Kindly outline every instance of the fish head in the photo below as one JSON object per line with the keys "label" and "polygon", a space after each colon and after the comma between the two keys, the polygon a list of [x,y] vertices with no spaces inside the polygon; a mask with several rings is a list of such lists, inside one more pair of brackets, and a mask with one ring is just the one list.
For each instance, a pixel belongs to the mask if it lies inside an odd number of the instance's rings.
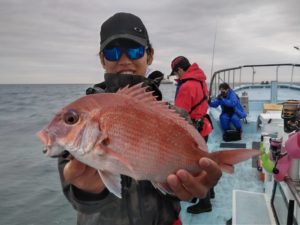
{"label": "fish head", "polygon": [[72,155],[76,154],[82,155],[90,151],[93,147],[97,139],[101,133],[99,129],[99,121],[96,116],[97,112],[96,111],[86,107],[83,101],[79,101],[72,104],[64,108],[58,113],[55,116],[50,123],[36,134],[39,139],[44,145],[43,153],[50,157],[57,157],[63,154],[65,150],[69,151]]}

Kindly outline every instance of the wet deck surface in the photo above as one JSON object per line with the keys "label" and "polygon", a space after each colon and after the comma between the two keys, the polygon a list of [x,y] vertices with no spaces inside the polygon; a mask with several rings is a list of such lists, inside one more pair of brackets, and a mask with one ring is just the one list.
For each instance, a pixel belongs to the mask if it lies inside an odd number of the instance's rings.
{"label": "wet deck surface", "polygon": [[[182,209],[181,213],[181,217],[184,225],[203,225],[209,224],[216,225],[220,224],[224,225],[228,220],[232,218],[232,208],[233,204],[232,200],[233,196],[233,190],[241,190],[251,192],[264,193],[264,186],[262,181],[260,180],[259,173],[256,168],[252,168],[256,163],[250,159],[235,166],[235,174],[230,174],[222,173],[224,174],[215,188],[215,198],[211,200],[213,208],[212,212],[197,214],[190,214],[186,212],[186,208],[193,204],[188,202],[181,202]],[[233,142],[235,144],[246,144],[246,148],[252,148],[254,143],[260,143],[260,130],[257,130],[258,117],[262,112],[264,102],[269,102],[270,94],[268,88],[261,88],[259,89],[251,89],[247,90],[249,99],[249,108],[250,112],[247,118],[247,124],[243,123],[243,133],[242,140]],[[220,110],[210,108],[210,114],[212,117],[214,125],[214,132],[209,136],[208,147],[211,152],[227,148],[220,148],[220,144],[222,143],[222,132],[219,125],[219,118]],[[278,102],[283,102],[289,99],[298,99],[299,94],[299,90],[287,89],[282,90],[278,90]],[[253,213],[250,211],[249,215]]]}
{"label": "wet deck surface", "polygon": [[[193,215],[186,212],[186,208],[193,204],[186,202],[182,202],[182,211],[181,216],[184,225],[195,225],[210,224],[214,225],[221,224],[226,224],[226,221],[232,217],[232,202],[233,190],[237,189],[246,191],[263,193],[263,182],[259,180],[259,174],[256,168],[251,167],[253,163],[251,159],[250,159],[235,166],[235,174],[229,174],[223,173],[223,175],[219,182],[215,188],[215,198],[211,200],[213,208],[212,212],[197,214]],[[216,128],[213,133],[210,137],[208,144],[210,151],[215,151],[220,149],[221,135]],[[248,134],[244,133],[242,141],[237,141],[232,143],[246,143],[246,148],[252,148],[252,141],[259,141],[260,135],[257,133]]]}

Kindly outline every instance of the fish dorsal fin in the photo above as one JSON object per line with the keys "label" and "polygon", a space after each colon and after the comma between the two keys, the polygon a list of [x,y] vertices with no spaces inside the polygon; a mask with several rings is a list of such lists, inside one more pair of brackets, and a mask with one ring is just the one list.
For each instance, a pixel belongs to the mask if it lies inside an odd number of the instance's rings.
{"label": "fish dorsal fin", "polygon": [[166,115],[173,118],[177,120],[183,121],[187,121],[172,109],[170,109],[165,101],[157,101],[155,97],[152,93],[154,93],[150,91],[146,91],[147,87],[142,87],[143,83],[139,83],[130,87],[128,86],[125,87],[117,92],[117,94],[126,95],[130,97],[131,99],[143,104],[147,107],[148,107],[157,112],[162,113],[164,113],[160,115]]}
{"label": "fish dorsal fin", "polygon": [[168,118],[175,121],[177,123],[181,126],[192,135],[192,136],[195,141],[198,148],[204,151],[207,151],[207,146],[203,140],[202,142],[198,139],[201,139],[201,135],[199,133],[194,127],[194,126],[187,122],[188,121],[173,109],[170,109],[165,101],[157,101],[155,97],[151,94],[154,92],[147,91],[149,92],[146,91],[147,87],[142,87],[143,83],[139,83],[130,87],[128,86],[124,87],[124,88],[119,90],[116,94],[124,95],[139,103],[140,104],[142,104],[150,110],[155,112],[164,117],[164,119]]}
{"label": "fish dorsal fin", "polygon": [[151,94],[154,92],[148,92],[146,91],[147,87],[142,87],[143,83],[139,83],[130,87],[128,86],[124,87],[124,88],[119,90],[117,93],[118,94],[126,95],[134,99],[148,104],[156,101],[155,97]]}

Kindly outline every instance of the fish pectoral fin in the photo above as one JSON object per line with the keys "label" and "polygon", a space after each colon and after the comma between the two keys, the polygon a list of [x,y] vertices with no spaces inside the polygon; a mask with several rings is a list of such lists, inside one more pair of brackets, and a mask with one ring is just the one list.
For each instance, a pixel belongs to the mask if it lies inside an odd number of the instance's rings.
{"label": "fish pectoral fin", "polygon": [[107,147],[107,156],[109,159],[110,157],[112,161],[116,161],[125,167],[132,173],[134,173],[134,170],[132,166],[128,160],[121,155]]}
{"label": "fish pectoral fin", "polygon": [[95,145],[94,147],[94,151],[100,156],[104,156],[105,155],[107,151],[107,147],[109,143],[109,138],[107,134],[103,133],[102,133],[99,139]]}
{"label": "fish pectoral fin", "polygon": [[172,190],[168,185],[167,183],[161,183],[155,182],[151,182],[154,187],[164,194],[168,194],[173,195],[175,196],[174,192]]}
{"label": "fish pectoral fin", "polygon": [[104,184],[109,191],[119,198],[121,198],[121,176],[118,174],[113,174],[106,171],[102,171],[98,170],[98,172]]}
{"label": "fish pectoral fin", "polygon": [[102,142],[101,143],[101,139],[95,147],[95,149],[94,149],[99,156],[106,157],[107,160],[114,162],[119,163],[126,168],[132,173],[134,173],[133,167],[132,166],[129,161],[120,154],[119,154],[108,146],[110,145]]}
{"label": "fish pectoral fin", "polygon": [[107,134],[103,132],[98,142],[100,144],[106,146],[108,146],[110,142],[110,140]]}

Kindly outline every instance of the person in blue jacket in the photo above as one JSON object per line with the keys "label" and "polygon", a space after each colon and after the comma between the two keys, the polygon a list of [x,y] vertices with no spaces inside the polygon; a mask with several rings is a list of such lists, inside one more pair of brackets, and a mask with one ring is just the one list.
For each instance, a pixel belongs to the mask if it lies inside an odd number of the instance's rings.
{"label": "person in blue jacket", "polygon": [[222,128],[224,132],[231,130],[230,123],[234,126],[237,131],[241,132],[242,130],[241,119],[246,118],[247,115],[243,108],[243,107],[240,102],[238,95],[233,91],[227,83],[220,83],[219,88],[220,93],[216,98],[209,100],[209,106],[213,107],[217,108],[215,107],[221,106],[222,110],[220,117],[221,128]]}

